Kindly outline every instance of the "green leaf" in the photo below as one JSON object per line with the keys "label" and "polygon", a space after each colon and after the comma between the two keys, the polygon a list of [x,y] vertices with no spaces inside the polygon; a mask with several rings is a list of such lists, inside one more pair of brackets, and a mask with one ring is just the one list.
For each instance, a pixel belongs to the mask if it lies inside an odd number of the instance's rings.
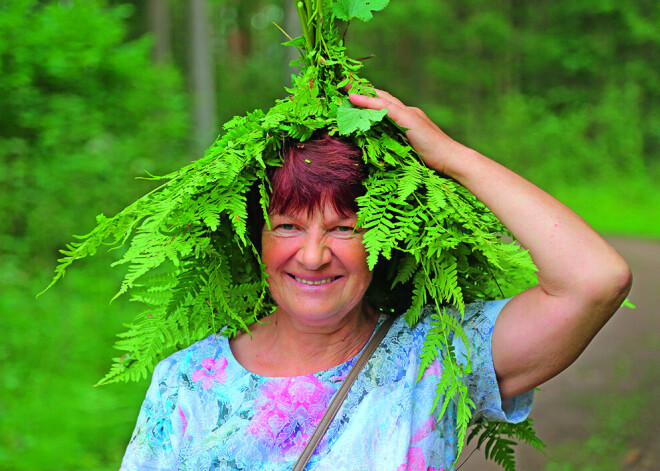
{"label": "green leaf", "polygon": [[305,47],[306,45],[304,37],[300,36],[291,40],[281,43],[284,46],[291,46],[301,48]]}
{"label": "green leaf", "polygon": [[369,130],[373,123],[381,121],[388,111],[387,109],[377,110],[366,109],[343,106],[337,110],[337,122],[340,135],[348,135],[356,131],[365,131]]}
{"label": "green leaf", "polygon": [[636,309],[636,305],[635,305],[627,298],[623,301],[622,305],[631,309]]}
{"label": "green leaf", "polygon": [[338,19],[349,21],[354,18],[367,22],[373,18],[372,11],[379,11],[385,8],[388,4],[390,0],[339,0],[338,2],[332,5],[333,12]]}

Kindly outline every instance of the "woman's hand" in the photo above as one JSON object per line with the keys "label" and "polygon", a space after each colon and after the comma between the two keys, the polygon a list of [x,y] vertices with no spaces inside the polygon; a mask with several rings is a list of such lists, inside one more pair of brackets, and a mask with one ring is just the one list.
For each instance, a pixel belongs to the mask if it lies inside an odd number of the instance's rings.
{"label": "woman's hand", "polygon": [[492,211],[530,254],[538,269],[539,285],[520,293],[506,304],[496,322],[492,344],[493,359],[502,397],[511,397],[534,388],[560,372],[573,362],[617,309],[629,291],[632,279],[628,266],[615,250],[582,219],[563,204],[528,181],[494,161],[456,142],[444,133],[419,109],[408,107],[386,92],[377,89],[378,98],[349,94],[350,101],[355,105],[373,109],[388,108],[388,114],[396,123],[405,128],[411,144],[423,157],[427,165],[454,178],[462,184]]}
{"label": "woman's hand", "polygon": [[470,150],[451,138],[429,119],[421,109],[407,106],[394,96],[382,90],[374,89],[378,97],[349,93],[349,99],[355,106],[377,110],[388,108],[388,116],[394,120],[397,124],[407,130],[406,134],[411,145],[423,158],[427,166],[450,176],[455,177],[460,166],[461,155]]}

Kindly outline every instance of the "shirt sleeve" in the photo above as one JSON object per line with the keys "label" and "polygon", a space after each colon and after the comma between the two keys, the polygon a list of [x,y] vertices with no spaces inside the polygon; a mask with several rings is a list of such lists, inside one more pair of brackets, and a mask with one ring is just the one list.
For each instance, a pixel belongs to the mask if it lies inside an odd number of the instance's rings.
{"label": "shirt sleeve", "polygon": [[[469,354],[472,364],[472,371],[466,378],[470,399],[475,403],[471,423],[494,421],[517,423],[524,421],[531,411],[534,395],[534,389],[502,402],[495,372],[492,355],[492,338],[495,322],[502,309],[510,299],[505,299],[474,304],[466,306],[465,314],[462,324],[468,338]],[[457,359],[465,358],[466,349],[464,343],[459,339],[454,339],[453,343]]]}
{"label": "shirt sleeve", "polygon": [[120,471],[134,471],[141,470],[152,471],[171,470],[176,468],[175,460],[171,442],[172,430],[171,414],[174,407],[174,399],[165,393],[169,390],[166,371],[170,369],[169,360],[164,360],[155,368],[151,383],[139,413],[137,423],[123,459]]}

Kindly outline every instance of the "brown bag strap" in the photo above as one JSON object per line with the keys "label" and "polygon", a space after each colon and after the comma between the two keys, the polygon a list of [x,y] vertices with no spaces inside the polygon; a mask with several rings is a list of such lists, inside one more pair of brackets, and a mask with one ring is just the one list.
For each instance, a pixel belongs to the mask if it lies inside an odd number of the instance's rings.
{"label": "brown bag strap", "polygon": [[310,458],[345,399],[351,387],[357,378],[363,368],[385,336],[395,319],[395,316],[389,316],[381,325],[368,343],[345,379],[337,392],[333,397],[326,411],[314,431],[297,461],[291,471],[303,471]]}

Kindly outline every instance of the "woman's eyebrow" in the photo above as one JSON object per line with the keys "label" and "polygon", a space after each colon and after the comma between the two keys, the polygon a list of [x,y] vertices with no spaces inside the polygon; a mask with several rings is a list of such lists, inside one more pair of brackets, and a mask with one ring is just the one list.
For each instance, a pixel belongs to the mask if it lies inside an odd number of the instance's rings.
{"label": "woman's eyebrow", "polygon": [[270,215],[269,216],[270,219],[278,217],[282,218],[294,220],[298,218],[294,215],[289,213],[278,213]]}
{"label": "woman's eyebrow", "polygon": [[350,220],[357,219],[357,215],[355,213],[349,212],[343,213],[345,212],[336,212],[336,217],[333,219],[341,221],[346,220]]}
{"label": "woman's eyebrow", "polygon": [[[355,216],[346,216],[338,215],[337,217],[333,217],[326,219],[323,221],[325,225],[336,225],[343,222],[349,223],[353,225],[356,218]],[[297,221],[301,219],[305,219],[304,215],[288,213],[277,213],[269,216],[271,219],[277,217],[278,217],[294,221]]]}
{"label": "woman's eyebrow", "polygon": [[352,225],[353,221],[353,219],[351,218],[335,218],[337,219],[332,219],[328,221],[329,224],[327,225],[335,225],[340,223],[344,223]]}

